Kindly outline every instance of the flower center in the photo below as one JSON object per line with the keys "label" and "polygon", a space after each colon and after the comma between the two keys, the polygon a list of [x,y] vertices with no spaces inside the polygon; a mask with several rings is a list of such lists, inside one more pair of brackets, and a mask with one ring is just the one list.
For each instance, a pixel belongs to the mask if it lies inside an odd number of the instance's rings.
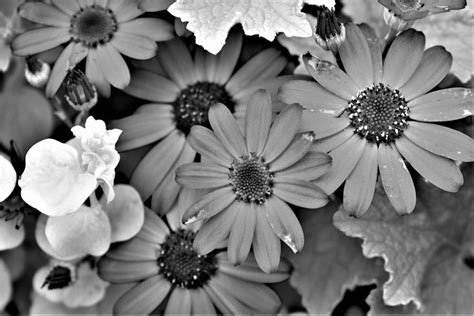
{"label": "flower center", "polygon": [[229,179],[233,188],[237,200],[249,203],[263,204],[268,197],[272,194],[273,178],[273,173],[269,171],[269,166],[266,164],[261,156],[257,156],[254,152],[249,156],[242,156],[240,161],[234,161],[232,162],[229,174]]}
{"label": "flower center", "polygon": [[225,104],[232,112],[234,108],[235,102],[223,86],[216,83],[206,82],[197,82],[189,86],[182,90],[174,102],[174,111],[177,128],[184,132],[187,135],[193,125],[208,125],[208,112],[211,106],[219,102]]}
{"label": "flower center", "polygon": [[422,5],[419,0],[398,0],[399,5],[401,10],[404,11],[419,10],[422,6]]}
{"label": "flower center", "polygon": [[193,248],[193,243],[195,236],[195,232],[188,230],[181,229],[170,233],[162,244],[159,256],[157,260],[160,269],[159,273],[170,282],[174,285],[183,288],[194,289],[202,286],[214,275],[217,270],[216,260],[213,254],[203,255],[199,255]]}
{"label": "flower center", "polygon": [[96,5],[92,5],[87,7],[82,8],[71,18],[70,31],[72,33],[74,41],[81,42],[88,47],[97,47],[97,45],[101,45],[110,41],[117,29],[117,22],[113,14],[112,10]]}
{"label": "flower center", "polygon": [[405,99],[398,90],[393,90],[380,83],[380,84],[369,87],[364,90],[359,92],[357,96],[350,101],[346,109],[349,113],[348,117],[355,132],[369,141],[379,143],[383,142],[389,144],[402,135],[404,130],[408,126],[409,110]]}
{"label": "flower center", "polygon": [[41,287],[47,286],[48,290],[59,289],[64,288],[68,286],[73,282],[74,282],[73,278],[73,274],[70,267],[60,265],[56,265],[49,273]]}

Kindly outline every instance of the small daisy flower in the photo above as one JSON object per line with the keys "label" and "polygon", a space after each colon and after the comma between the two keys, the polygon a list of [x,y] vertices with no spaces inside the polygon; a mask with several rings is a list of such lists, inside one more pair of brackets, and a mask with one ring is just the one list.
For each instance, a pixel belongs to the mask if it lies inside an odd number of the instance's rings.
{"label": "small daisy flower", "polygon": [[73,260],[87,255],[102,256],[109,248],[111,243],[128,240],[137,234],[144,222],[144,208],[138,192],[132,187],[128,185],[116,185],[114,188],[116,195],[113,201],[107,204],[104,196],[99,202],[92,198],[90,207],[84,205],[74,212],[67,215],[46,217],[43,213],[38,219],[35,232],[37,243],[44,252],[55,258],[66,260]]}
{"label": "small daisy flower", "polygon": [[121,158],[115,148],[115,144],[121,132],[117,129],[107,130],[103,121],[89,117],[85,123],[85,127],[74,126],[71,130],[75,137],[65,144],[52,139],[46,139],[39,142],[30,148],[25,157],[25,169],[18,183],[21,188],[21,195],[24,201],[44,214],[51,216],[60,216],[75,212],[94,191],[98,185],[102,187],[109,203],[114,197],[113,184],[115,173],[115,168]]}
{"label": "small daisy flower", "polygon": [[192,315],[214,315],[218,311],[224,314],[254,314],[259,313],[276,314],[281,304],[277,295],[263,283],[279,282],[288,278],[289,265],[283,261],[274,273],[267,274],[260,271],[254,258],[250,256],[240,267],[236,267],[228,260],[225,252],[200,255],[194,251],[192,246],[196,231],[199,227],[198,222],[184,227],[181,222],[181,216],[184,211],[197,197],[193,190],[183,190],[174,209],[166,215],[169,226],[155,213],[147,209],[145,216],[145,224],[135,238],[111,250],[99,261],[99,273],[102,278],[112,283],[126,284],[132,282],[140,282],[120,298],[115,306],[114,313],[121,314],[149,314],[159,307],[165,315],[177,314]]}
{"label": "small daisy flower", "polygon": [[389,10],[394,13],[396,17],[406,20],[414,20],[423,18],[429,14],[435,14],[440,13],[447,12],[451,10],[459,10],[465,8],[466,4],[466,0],[439,0],[435,1],[431,0],[378,0],[378,2],[384,6]]}
{"label": "small daisy flower", "polygon": [[277,50],[270,48],[258,53],[239,69],[235,69],[241,52],[242,42],[242,35],[237,32],[231,34],[221,52],[214,56],[197,47],[195,51],[194,60],[184,42],[178,38],[163,44],[160,48],[157,58],[146,62],[140,66],[145,70],[138,70],[132,73],[131,84],[124,90],[133,96],[153,102],[139,107],[134,114],[112,123],[112,126],[124,130],[117,147],[120,152],[142,147],[159,141],[144,157],[133,172],[130,182],[140,193],[144,201],[151,197],[153,210],[168,211],[178,195],[180,188],[174,179],[176,168],[185,163],[194,161],[196,154],[189,144],[188,135],[192,125],[208,125],[208,111],[213,104],[220,102],[226,105],[241,122],[245,114],[245,108],[250,95],[259,88],[266,88],[275,93],[278,87],[293,77],[289,76],[275,77],[286,67],[287,61]]}
{"label": "small daisy flower", "polygon": [[196,189],[212,189],[212,191],[186,210],[183,219],[185,223],[208,219],[198,233],[194,242],[195,249],[202,254],[207,254],[228,238],[228,252],[230,261],[234,264],[239,264],[244,261],[252,245],[258,265],[267,272],[277,269],[280,258],[280,239],[296,252],[303,248],[304,238],[300,223],[287,203],[307,208],[318,208],[324,206],[328,201],[326,194],[318,187],[310,181],[322,176],[330,167],[330,157],[324,153],[310,152],[315,136],[313,132],[296,133],[300,125],[302,113],[301,107],[295,104],[285,107],[272,123],[272,104],[269,94],[260,89],[250,99],[245,118],[245,137],[241,132],[236,121],[229,110],[222,104],[214,105],[209,112],[209,120],[214,132],[201,126],[193,126],[190,135],[190,142],[193,147],[202,157],[201,163],[191,163],[178,168],[176,181],[185,187]]}
{"label": "small daisy flower", "polygon": [[304,128],[315,130],[318,149],[329,152],[333,160],[332,170],[314,182],[330,195],[344,182],[344,208],[352,215],[361,216],[366,212],[372,201],[378,173],[380,173],[383,186],[395,210],[400,214],[409,214],[414,210],[416,199],[415,188],[405,160],[426,179],[443,190],[456,192],[463,183],[463,177],[455,161],[474,161],[474,142],[470,137],[458,131],[432,123],[456,120],[472,115],[474,111],[472,89],[453,88],[430,92],[448,73],[452,62],[452,56],[442,46],[435,46],[425,50],[425,38],[423,33],[411,29],[401,33],[393,42],[383,60],[380,44],[373,30],[364,25],[360,28],[353,24],[346,24],[346,40],[338,50],[346,72],[333,64],[310,56],[305,56],[305,63],[309,72],[317,82],[305,81],[291,81],[282,86],[279,96],[286,102],[298,102],[306,107],[303,122]]}
{"label": "small daisy flower", "polygon": [[136,18],[145,12],[165,10],[171,2],[170,0],[158,0],[154,1],[132,0],[128,1],[114,0],[107,1],[97,0],[53,0],[50,4],[42,2],[27,2],[18,7],[18,14],[28,20],[45,25],[43,27],[32,29],[16,37],[12,43],[13,53],[20,56],[25,56],[40,53],[67,43],[52,70],[50,79],[46,87],[46,93],[49,98],[55,94],[69,70],[86,57],[86,74],[97,87],[100,93],[105,96],[110,95],[110,85],[122,89],[129,84],[130,78],[129,69],[121,54],[136,59],[148,59],[155,56],[157,48],[155,41],[166,41],[173,37],[173,26],[169,23],[159,19],[149,18]]}

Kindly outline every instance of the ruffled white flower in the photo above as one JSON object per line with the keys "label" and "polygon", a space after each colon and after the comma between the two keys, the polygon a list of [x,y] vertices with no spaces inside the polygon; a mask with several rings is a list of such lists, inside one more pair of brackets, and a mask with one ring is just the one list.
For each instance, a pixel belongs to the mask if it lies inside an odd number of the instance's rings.
{"label": "ruffled white flower", "polygon": [[41,212],[49,216],[61,216],[78,211],[81,206],[100,184],[103,188],[108,202],[114,198],[113,183],[115,175],[115,170],[120,158],[115,148],[115,144],[121,132],[119,129],[106,130],[104,122],[90,117],[86,121],[85,128],[77,126],[73,127],[72,131],[76,137],[64,144],[52,139],[45,139],[32,146],[25,156],[25,169],[18,183],[22,190],[21,195],[24,201]]}
{"label": "ruffled white flower", "polygon": [[13,166],[8,158],[0,153],[0,202],[2,202],[10,196],[16,186],[17,176],[16,172]]}

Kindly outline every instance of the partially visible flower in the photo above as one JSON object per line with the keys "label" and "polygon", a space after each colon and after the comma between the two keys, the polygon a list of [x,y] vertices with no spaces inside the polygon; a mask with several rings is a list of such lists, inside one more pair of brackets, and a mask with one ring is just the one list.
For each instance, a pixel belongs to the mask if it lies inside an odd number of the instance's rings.
{"label": "partially visible flower", "polygon": [[28,83],[34,87],[41,88],[45,86],[49,78],[51,69],[47,63],[36,57],[30,56],[26,58],[25,73],[25,77]]}
{"label": "partially visible flower", "polygon": [[410,29],[414,22],[414,20],[406,20],[401,18],[396,15],[391,11],[386,8],[384,8],[383,13],[383,17],[385,22],[390,28],[393,32],[397,33]]}
{"label": "partially visible flower", "polygon": [[13,292],[13,285],[12,283],[22,276],[25,269],[26,255],[25,250],[21,247],[17,247],[17,248],[5,251],[0,252],[0,314],[4,315],[2,312],[11,299]]}
{"label": "partially visible flower", "polygon": [[19,18],[17,15],[16,10],[17,6],[21,3],[21,0],[2,0],[0,3],[0,72],[5,72],[9,69],[12,55],[10,44],[12,40],[15,35],[19,30]]}
{"label": "partially visible flower", "polygon": [[339,22],[334,12],[334,8],[329,9],[325,5],[318,7],[316,18],[317,19],[316,26],[314,30],[313,36],[317,44],[326,50],[330,50],[336,52],[342,43],[345,39],[345,28],[343,24]]}
{"label": "partially visible flower", "polygon": [[42,214],[37,221],[36,234],[36,240],[41,249],[54,258],[65,260],[73,260],[86,255],[101,256],[109,249],[111,243],[128,240],[137,234],[144,222],[144,208],[138,192],[129,185],[116,185],[114,189],[116,193],[115,199],[107,204],[104,196],[100,201],[91,200],[91,207],[83,205],[73,213],[60,216],[48,217]]}
{"label": "partially visible flower", "polygon": [[334,64],[311,56],[305,56],[305,63],[309,72],[316,81],[292,81],[283,85],[279,96],[287,103],[297,102],[305,106],[303,129],[313,129],[316,134],[318,149],[329,153],[334,161],[331,170],[315,182],[328,194],[333,193],[344,181],[344,209],[352,215],[362,216],[371,204],[379,172],[386,193],[398,214],[409,214],[414,210],[416,199],[415,185],[403,158],[418,172],[429,181],[446,191],[456,192],[463,183],[463,177],[455,161],[474,161],[474,141],[467,135],[443,126],[430,123],[455,120],[474,115],[473,89],[453,88],[430,92],[449,72],[453,57],[440,45],[425,50],[425,36],[420,32],[410,29],[400,34],[390,46],[383,61],[380,43],[373,30],[366,25],[359,27],[353,24],[346,24],[346,40],[338,51],[345,71]]}
{"label": "partially visible flower", "polygon": [[447,12],[451,10],[458,10],[463,9],[466,5],[466,0],[378,0],[378,2],[394,13],[396,17],[406,20],[414,20],[423,18],[429,14],[435,14],[440,13]]}
{"label": "partially visible flower", "polygon": [[304,237],[300,223],[287,203],[307,208],[318,208],[324,206],[328,201],[326,194],[317,186],[309,181],[319,178],[330,168],[330,157],[324,153],[310,152],[315,135],[312,131],[297,133],[302,117],[302,108],[295,104],[286,106],[272,123],[272,104],[269,94],[264,90],[258,90],[250,100],[246,112],[244,137],[230,111],[222,104],[213,105],[209,112],[210,124],[214,132],[201,126],[193,126],[190,135],[190,143],[201,156],[201,162],[184,165],[177,169],[176,178],[177,182],[186,188],[201,189],[212,189],[212,191],[186,210],[183,219],[185,223],[208,219],[198,233],[193,245],[199,253],[206,254],[228,238],[228,252],[230,261],[237,265],[244,262],[252,244],[257,263],[265,272],[276,271],[280,258],[280,239],[284,242],[295,252],[301,251],[304,244]]}
{"label": "partially visible flower", "polygon": [[261,273],[254,258],[251,256],[238,268],[228,261],[226,252],[200,255],[191,248],[198,225],[184,226],[181,222],[181,216],[185,209],[195,200],[196,196],[189,190],[183,190],[180,194],[179,202],[175,209],[166,214],[168,225],[156,214],[147,209],[145,224],[136,237],[111,250],[99,261],[99,276],[112,283],[125,284],[132,282],[140,282],[119,298],[114,309],[115,314],[150,314],[165,301],[164,311],[165,315],[174,314],[199,315],[215,315],[218,311],[224,314],[276,314],[281,304],[277,295],[263,283],[279,282],[288,278],[289,266],[285,260],[272,274]]}
{"label": "partially visible flower", "polygon": [[59,216],[75,212],[100,184],[103,188],[108,202],[114,198],[113,183],[115,174],[114,170],[120,158],[114,147],[114,145],[122,131],[116,129],[106,130],[104,121],[89,117],[86,122],[85,127],[76,126],[71,129],[75,137],[66,144],[61,143],[53,139],[46,139],[39,142],[30,148],[25,157],[25,170],[18,182],[21,189],[21,195],[24,201],[46,215],[53,216]]}
{"label": "partially visible flower", "polygon": [[46,87],[46,93],[49,98],[55,94],[69,70],[86,58],[86,74],[97,87],[100,93],[105,96],[110,95],[110,85],[122,89],[129,84],[130,78],[129,69],[121,54],[137,59],[148,59],[156,55],[157,47],[156,41],[164,41],[173,38],[173,27],[170,23],[154,18],[136,18],[145,12],[165,10],[170,5],[170,0],[143,1],[139,0],[115,1],[59,0],[49,4],[42,2],[25,2],[18,9],[18,14],[26,19],[45,26],[27,31],[14,39],[12,45],[14,54],[22,56],[37,54],[67,43],[66,47],[61,54],[53,67],[50,79]]}
{"label": "partially visible flower", "polygon": [[188,135],[192,126],[199,125],[208,126],[208,112],[210,107],[218,102],[225,104],[234,114],[243,127],[246,106],[251,94],[260,88],[266,88],[274,94],[281,84],[294,77],[277,75],[287,66],[287,60],[276,50],[272,48],[259,52],[238,69],[236,67],[242,49],[242,35],[235,31],[229,37],[222,51],[216,55],[205,52],[202,48],[196,47],[194,60],[191,56],[189,49],[181,39],[177,38],[163,44],[160,48],[157,58],[140,64],[140,69],[133,72],[131,84],[124,90],[133,96],[153,102],[142,106],[132,115],[113,122],[112,126],[124,130],[117,146],[119,151],[126,151],[153,144],[152,149],[145,155],[132,174],[130,182],[140,193],[144,201],[151,197],[152,209],[167,213],[178,195],[180,187],[175,181],[175,170],[182,164],[194,161],[196,154],[189,144]]}

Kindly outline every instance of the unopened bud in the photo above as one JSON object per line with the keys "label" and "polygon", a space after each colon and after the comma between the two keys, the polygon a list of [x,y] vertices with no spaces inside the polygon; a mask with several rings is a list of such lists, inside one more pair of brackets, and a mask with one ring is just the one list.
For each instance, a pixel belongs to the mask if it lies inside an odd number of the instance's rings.
{"label": "unopened bud", "polygon": [[42,288],[46,286],[48,290],[61,289],[69,286],[76,281],[76,274],[75,272],[76,268],[70,264],[58,264],[53,267],[50,271],[48,275],[41,286]]}
{"label": "unopened bud", "polygon": [[399,17],[395,15],[395,13],[386,8],[384,8],[383,15],[384,20],[387,25],[394,31],[397,33],[402,32],[410,28],[413,24],[415,20],[406,20]]}
{"label": "unopened bud", "polygon": [[34,87],[41,88],[45,86],[49,78],[51,70],[49,65],[36,57],[29,56],[26,58],[25,73],[25,77],[28,83]]}
{"label": "unopened bud", "polygon": [[339,22],[335,14],[334,9],[329,9],[325,6],[319,6],[316,17],[317,21],[315,31],[313,35],[315,42],[325,50],[337,51],[340,46],[345,40],[345,28],[343,24]]}
{"label": "unopened bud", "polygon": [[85,111],[89,110],[95,106],[98,100],[98,96],[96,88],[82,71],[73,69],[69,71],[65,81],[66,89],[66,94],[65,98],[71,107],[78,111]]}

